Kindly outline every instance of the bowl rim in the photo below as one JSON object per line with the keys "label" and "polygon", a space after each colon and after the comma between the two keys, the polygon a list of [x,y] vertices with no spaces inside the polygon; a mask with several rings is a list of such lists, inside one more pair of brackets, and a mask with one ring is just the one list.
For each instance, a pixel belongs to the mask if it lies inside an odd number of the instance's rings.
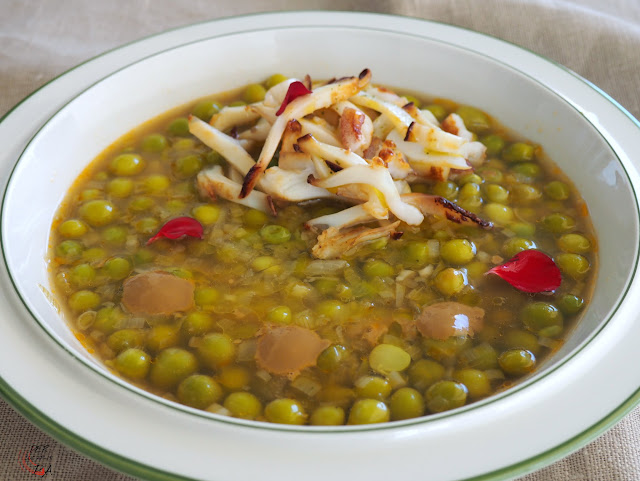
{"label": "bowl rim", "polygon": [[[41,428],[79,451],[118,469],[126,468],[127,472],[163,479],[168,473],[154,469],[109,451],[84,439],[45,415],[0,377],[0,391],[11,404]],[[640,389],[638,389],[615,410],[587,429],[565,442],[533,457],[495,471],[467,479],[499,479],[517,472],[523,474],[528,470],[535,469],[578,448],[610,427],[640,402]],[[185,31],[195,26],[213,25],[245,18],[269,15],[286,17],[299,14],[334,13],[349,16],[375,16],[393,18],[400,16],[372,13],[313,11],[276,12],[249,14],[212,20],[173,29],[137,40],[111,50],[84,62],[51,80],[17,104],[0,119],[0,124],[36,95],[82,66],[172,32]],[[524,48],[492,36],[440,22],[404,17],[411,20],[431,24],[436,24],[490,38],[528,52],[572,75],[576,79],[586,84],[611,103],[639,128],[640,123],[613,99],[596,86],[564,67]],[[54,117],[77,97],[98,83],[126,68],[147,58],[199,41],[244,33],[240,30],[216,35],[210,35],[154,51],[118,68],[78,91],[52,114],[49,119]],[[618,298],[614,307],[605,321],[565,358],[551,369],[534,378],[534,382],[548,375],[578,354],[605,327],[618,310],[632,286],[632,280],[638,268],[638,251],[636,256],[630,279],[626,283],[625,292]],[[257,422],[246,423],[213,415],[177,405],[153,395],[144,395],[149,399],[182,411],[194,413],[206,418],[231,424],[278,431],[293,431],[287,427]],[[366,431],[401,428],[407,425],[423,424],[427,422],[458,414],[460,410],[449,413],[379,426],[327,430],[304,427],[305,433],[351,431]],[[589,123],[609,146],[626,175],[636,201],[636,212],[638,212],[638,198],[626,166],[617,155],[617,151],[580,109],[570,104]],[[526,387],[530,382],[524,382],[505,392],[467,406],[466,411],[497,401]],[[566,102],[566,98],[519,69],[482,52],[472,51],[475,55],[481,55],[501,63],[534,81]],[[4,263],[13,287],[32,318],[43,328],[37,316],[33,313],[15,284],[4,249],[2,249]],[[78,357],[45,328],[45,332],[70,355],[109,380],[114,380]],[[251,29],[247,31],[276,30],[295,26],[271,25],[260,29]],[[33,135],[23,150],[23,154],[47,124],[48,120]],[[424,38],[466,49],[460,45],[425,35]],[[2,201],[3,206],[18,160],[11,172]],[[375,31],[413,35],[392,29],[370,28]],[[119,384],[135,392],[147,393],[124,382]],[[344,25],[317,25],[326,28],[340,28]],[[170,479],[194,479],[172,475]]]}

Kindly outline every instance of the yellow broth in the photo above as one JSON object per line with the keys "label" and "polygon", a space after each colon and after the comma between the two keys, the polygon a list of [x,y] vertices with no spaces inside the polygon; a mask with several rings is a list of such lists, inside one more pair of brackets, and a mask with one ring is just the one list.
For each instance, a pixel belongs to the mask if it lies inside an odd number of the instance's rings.
{"label": "yellow broth", "polygon": [[[419,226],[401,225],[401,239],[378,239],[340,261],[317,261],[309,256],[316,236],[302,228],[305,221],[345,207],[336,201],[317,201],[279,206],[276,218],[224,200],[215,201],[198,193],[194,179],[200,170],[226,161],[187,132],[185,117],[191,112],[206,120],[221,106],[258,98],[264,93],[255,86],[201,100],[159,116],[122,137],[91,163],[70,190],[52,227],[50,261],[55,291],[78,338],[115,373],[162,397],[216,413],[269,422],[320,425],[373,423],[417,417],[458,407],[505,389],[527,375],[562,344],[588,298],[596,265],[595,240],[586,208],[577,191],[536,145],[515,137],[486,114],[448,100],[411,98],[441,119],[449,112],[459,112],[470,130],[488,147],[487,161],[473,172],[454,175],[447,181],[413,183],[412,191],[440,195],[496,224],[492,230],[461,226],[443,219],[428,219]],[[190,281],[195,288],[193,308],[168,315],[134,316],[122,305],[122,284],[137,273],[163,271]],[[292,375],[272,374],[255,363],[257,336],[280,326],[296,326],[316,332],[328,345],[311,365]],[[486,272],[523,249],[536,248],[553,257],[562,270],[563,282],[553,294],[525,294]],[[474,334],[434,340],[418,333],[412,325],[423,309],[445,300],[484,309],[484,327]],[[194,216],[204,227],[204,239],[161,240],[145,245],[166,221],[181,216]],[[139,166],[131,156],[144,159]]]}

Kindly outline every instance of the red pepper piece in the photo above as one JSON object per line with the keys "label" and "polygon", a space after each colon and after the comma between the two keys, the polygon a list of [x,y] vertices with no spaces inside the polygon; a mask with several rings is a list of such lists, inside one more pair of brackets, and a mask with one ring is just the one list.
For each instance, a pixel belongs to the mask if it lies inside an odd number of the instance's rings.
{"label": "red pepper piece", "polygon": [[196,219],[189,217],[179,217],[169,221],[162,226],[156,235],[149,239],[146,244],[147,246],[159,238],[178,239],[186,235],[202,239],[203,235],[203,227]]}
{"label": "red pepper piece", "polygon": [[299,81],[295,81],[290,84],[284,99],[280,107],[276,113],[276,117],[282,114],[290,102],[301,96],[306,95],[312,93],[303,83]]}
{"label": "red pepper piece", "polygon": [[497,275],[517,289],[524,292],[532,293],[553,291],[559,287],[561,283],[561,274],[559,269],[552,259],[548,256],[540,251],[531,249],[520,252],[507,262],[493,268],[487,272]]}

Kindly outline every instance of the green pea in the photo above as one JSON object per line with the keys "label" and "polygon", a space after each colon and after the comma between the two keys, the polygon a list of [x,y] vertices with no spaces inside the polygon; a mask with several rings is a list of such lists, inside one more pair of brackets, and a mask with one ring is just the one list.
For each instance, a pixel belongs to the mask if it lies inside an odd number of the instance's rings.
{"label": "green pea", "polygon": [[462,368],[467,368],[483,370],[495,368],[497,365],[497,353],[491,345],[487,343],[482,343],[465,350],[460,353],[458,357],[458,365]]}
{"label": "green pea", "polygon": [[69,306],[73,312],[78,313],[86,311],[92,309],[96,308],[100,303],[101,299],[100,295],[92,291],[86,290],[80,290],[71,295],[68,301]]}
{"label": "green pea", "polygon": [[584,236],[579,234],[572,233],[561,236],[557,241],[557,244],[560,249],[565,252],[579,254],[583,254],[589,251],[591,247],[591,242]]}
{"label": "green pea", "polygon": [[103,194],[99,189],[84,189],[79,197],[79,200],[83,202],[91,200],[95,200],[100,198],[104,195]]}
{"label": "green pea", "polygon": [[485,186],[485,190],[487,198],[490,202],[499,203],[504,204],[508,202],[509,198],[509,191],[505,188],[499,185],[495,184],[489,184]]}
{"label": "green pea", "polygon": [[475,257],[476,251],[475,245],[471,242],[465,239],[453,239],[444,243],[441,248],[440,255],[444,261],[450,264],[460,266],[469,263]]}
{"label": "green pea", "polygon": [[470,398],[477,399],[487,396],[491,393],[491,384],[485,372],[477,369],[465,369],[454,372],[453,379],[458,382],[463,384],[467,389]]}
{"label": "green pea", "polygon": [[174,161],[173,168],[174,172],[179,176],[183,178],[190,177],[198,173],[202,169],[203,163],[201,156],[193,154],[185,156],[179,158]]}
{"label": "green pea", "polygon": [[144,192],[148,194],[155,195],[161,194],[165,192],[169,187],[171,183],[170,179],[165,175],[159,174],[155,174],[149,176],[144,179],[142,183]]}
{"label": "green pea", "polygon": [[198,374],[194,374],[184,379],[179,385],[177,391],[178,400],[182,403],[198,409],[204,409],[214,403],[218,402],[223,396],[223,390],[217,382],[209,376]]}
{"label": "green pea", "polygon": [[127,349],[134,348],[139,348],[143,346],[145,338],[144,331],[140,329],[121,329],[111,334],[107,339],[107,346],[115,352],[119,353]]}
{"label": "green pea", "polygon": [[412,363],[408,371],[409,377],[409,383],[415,388],[422,392],[435,382],[440,380],[444,377],[445,369],[443,365],[431,359],[421,359],[413,363]]}
{"label": "green pea", "polygon": [[532,162],[522,162],[513,166],[511,170],[516,174],[522,178],[529,180],[534,180],[538,178],[542,175],[542,170],[539,164]]}
{"label": "green pea", "polygon": [[[457,201],[457,205],[463,209],[478,214],[484,202],[481,196],[477,196],[475,197],[467,197],[461,198]],[[476,185],[474,184],[468,184],[471,185]]]}
{"label": "green pea", "polygon": [[188,118],[181,117],[172,121],[168,126],[168,130],[171,135],[184,137],[189,135],[189,127]]}
{"label": "green pea", "polygon": [[182,212],[185,210],[186,206],[185,202],[179,199],[171,199],[166,202],[165,207],[171,211],[174,214]]}
{"label": "green pea", "polygon": [[131,176],[136,175],[143,171],[145,167],[145,162],[143,158],[137,154],[128,153],[119,155],[112,160],[109,166],[109,170],[114,174],[120,176]]}
{"label": "green pea", "polygon": [[172,146],[172,150],[176,152],[182,152],[194,150],[196,146],[196,140],[192,138],[184,138],[180,139],[176,139]]}
{"label": "green pea", "polygon": [[531,237],[535,234],[535,225],[530,223],[524,222],[514,222],[509,225],[509,229],[513,231],[517,236],[526,238]]}
{"label": "green pea", "polygon": [[335,344],[330,346],[320,353],[317,359],[317,366],[322,370],[326,372],[331,372],[336,370],[349,356],[349,350],[345,347],[339,344]]}
{"label": "green pea", "polygon": [[214,165],[219,165],[224,166],[226,163],[226,161],[222,155],[216,151],[212,150],[205,154],[204,159],[205,160],[207,164]]}
{"label": "green pea", "polygon": [[533,145],[521,142],[517,142],[507,146],[502,153],[502,158],[509,162],[529,162],[533,160],[535,153],[535,149]]}
{"label": "green pea", "polygon": [[384,344],[379,344],[373,348],[369,355],[369,364],[372,370],[378,373],[385,375],[391,372],[397,371],[398,372],[405,370],[410,365],[411,359],[410,355],[402,348],[392,344],[382,343]]}
{"label": "green pea", "polygon": [[243,217],[244,222],[247,226],[254,227],[261,227],[268,222],[269,218],[264,212],[254,209],[249,209],[244,212]]}
{"label": "green pea", "polygon": [[463,120],[466,128],[470,131],[479,134],[481,134],[489,130],[491,126],[490,121],[486,114],[478,109],[470,106],[461,106],[455,111]]}
{"label": "green pea", "polygon": [[464,184],[460,190],[459,195],[460,198],[463,199],[479,197],[481,194],[481,189],[478,183],[469,182]]}
{"label": "green pea", "polygon": [[554,213],[544,217],[542,220],[542,224],[545,229],[550,232],[557,234],[563,233],[572,230],[575,226],[575,220],[571,217],[567,215],[559,213]]}
{"label": "green pea", "polygon": [[376,399],[360,399],[353,404],[350,411],[348,419],[348,424],[353,425],[380,423],[388,422],[390,419],[390,413],[389,409],[385,403]]}
{"label": "green pea", "polygon": [[205,336],[197,348],[198,354],[203,363],[210,368],[215,369],[229,364],[235,359],[236,353],[236,347],[231,338],[225,334],[219,333],[212,333]]}
{"label": "green pea", "polygon": [[315,312],[319,315],[330,319],[336,321],[344,321],[347,314],[347,311],[344,304],[339,301],[330,299],[328,300],[322,301],[315,306]]}
{"label": "green pea", "polygon": [[134,255],[134,264],[137,266],[146,264],[150,262],[154,259],[155,255],[150,249],[142,248],[136,251]]}
{"label": "green pea", "polygon": [[220,368],[219,370],[217,379],[221,385],[230,391],[238,391],[247,389],[250,381],[250,373],[246,368],[236,365],[227,365]]}
{"label": "green pea", "polygon": [[160,152],[164,150],[168,145],[168,141],[163,135],[158,133],[154,133],[147,136],[142,140],[141,146],[143,151],[150,152]]}
{"label": "green pea", "polygon": [[267,321],[278,324],[289,324],[293,321],[293,317],[291,309],[287,306],[276,306],[270,310],[267,314]]}
{"label": "green pea", "polygon": [[128,236],[128,231],[126,227],[122,226],[110,226],[105,229],[101,232],[101,236],[104,241],[108,244],[115,246],[121,246],[125,244]]}
{"label": "green pea", "polygon": [[506,347],[512,349],[525,349],[532,352],[532,353],[537,355],[540,350],[540,345],[538,341],[538,337],[534,333],[519,329],[509,329],[504,335],[502,340]]}
{"label": "green pea", "polygon": [[194,297],[195,304],[201,307],[206,307],[214,305],[219,300],[220,294],[218,290],[212,287],[195,288]]}
{"label": "green pea", "polygon": [[212,205],[201,205],[196,207],[192,210],[192,214],[201,224],[205,225],[209,225],[213,224],[217,221],[219,217],[221,212],[221,208],[217,205]]}
{"label": "green pea", "polygon": [[112,222],[116,217],[116,208],[112,203],[105,200],[92,200],[82,204],[79,210],[81,217],[90,225],[94,227],[104,226]]}
{"label": "green pea", "polygon": [[197,370],[198,366],[197,360],[193,354],[183,349],[171,347],[164,350],[157,356],[151,368],[150,377],[151,383],[156,387],[162,389],[169,389],[174,387]]}
{"label": "green pea", "polygon": [[212,330],[215,324],[211,315],[206,312],[196,311],[188,314],[181,325],[181,332],[184,338],[198,337],[203,335]]}
{"label": "green pea", "polygon": [[345,412],[340,406],[320,406],[313,411],[310,418],[310,425],[327,426],[332,426],[343,425],[345,420]]}
{"label": "green pea", "polygon": [[535,333],[548,337],[556,337],[562,332],[563,324],[563,315],[554,305],[540,301],[528,303],[521,311],[520,317],[526,328]]}
{"label": "green pea", "polygon": [[434,185],[433,190],[433,194],[443,197],[451,201],[455,200],[457,196],[459,189],[458,185],[453,182],[449,181],[440,181]]}
{"label": "green pea", "polygon": [[434,115],[439,122],[442,122],[447,115],[448,113],[447,109],[443,106],[439,104],[431,104],[424,107],[428,110]]}
{"label": "green pea", "polygon": [[166,324],[160,324],[152,327],[148,332],[146,342],[147,349],[152,352],[157,353],[171,347],[178,345],[179,341],[179,337],[178,328],[172,325]]}
{"label": "green pea", "polygon": [[116,358],[115,363],[115,367],[118,372],[124,376],[136,380],[140,380],[144,379],[149,371],[151,363],[150,357],[143,350],[135,348],[130,348],[120,353]]}
{"label": "green pea", "polygon": [[513,211],[510,207],[497,203],[490,203],[484,206],[484,212],[487,217],[492,221],[498,224],[503,225],[507,225],[512,221],[514,216]]}
{"label": "green pea", "polygon": [[485,262],[475,261],[470,263],[465,266],[467,273],[468,278],[472,280],[472,281],[476,281],[480,280],[489,269],[489,267]]}
{"label": "green pea", "polygon": [[256,396],[248,392],[239,391],[230,393],[225,399],[224,403],[224,407],[230,411],[233,417],[252,420],[257,418],[262,413],[262,404]]}
{"label": "green pea", "polygon": [[535,242],[531,240],[523,238],[514,237],[510,238],[503,244],[502,251],[507,258],[511,258],[520,252],[531,249],[536,249],[537,247]]}
{"label": "green pea", "polygon": [[85,223],[78,219],[70,219],[60,224],[58,228],[58,232],[64,237],[69,238],[77,238],[81,237],[88,231],[88,227]]}
{"label": "green pea", "polygon": [[149,210],[155,205],[155,201],[151,197],[142,196],[133,198],[130,202],[128,206],[129,210],[136,212],[144,212]]}
{"label": "green pea", "polygon": [[265,99],[266,90],[262,85],[258,84],[249,84],[245,89],[243,96],[244,101],[249,104],[253,103],[260,102]]}
{"label": "green pea", "polygon": [[505,146],[505,142],[503,138],[496,134],[490,134],[483,137],[479,140],[486,146],[486,153],[487,157],[494,157],[499,156]]}
{"label": "green pea", "polygon": [[494,183],[500,183],[503,179],[503,175],[502,171],[496,168],[487,166],[482,166],[477,171],[484,181]]}
{"label": "green pea", "polygon": [[415,418],[423,415],[425,409],[424,400],[422,394],[415,389],[407,387],[403,387],[394,392],[389,401],[389,407],[392,420],[401,420]]}
{"label": "green pea", "polygon": [[544,186],[544,191],[547,196],[554,200],[560,201],[568,199],[570,195],[570,189],[568,185],[563,182],[559,181],[551,181]]}
{"label": "green pea", "polygon": [[117,177],[119,178],[112,179],[107,186],[107,193],[113,197],[122,198],[128,197],[133,191],[134,187],[134,183],[132,179],[121,177]]}
{"label": "green pea", "polygon": [[127,259],[120,257],[115,257],[110,259],[105,263],[104,268],[105,273],[112,279],[116,280],[120,280],[128,277],[131,272],[132,268],[131,264]]}
{"label": "green pea", "polygon": [[583,279],[590,269],[589,261],[584,257],[578,254],[567,253],[563,253],[555,256],[555,262],[563,273],[577,280]]}
{"label": "green pea", "polygon": [[441,271],[435,276],[434,285],[444,296],[452,296],[460,292],[467,284],[466,274],[460,270],[452,268],[446,268]]}
{"label": "green pea", "polygon": [[430,246],[429,242],[413,241],[406,244],[402,249],[402,259],[405,264],[411,267],[421,267],[430,262],[435,262],[437,258],[436,254]]}
{"label": "green pea", "polygon": [[557,304],[559,309],[563,314],[570,315],[577,313],[583,307],[584,301],[583,299],[577,296],[570,294],[565,294],[558,299]]}
{"label": "green pea", "polygon": [[392,387],[387,379],[377,376],[362,376],[356,380],[354,384],[357,396],[361,398],[369,398],[383,400],[387,398],[391,393]]}
{"label": "green pea", "polygon": [[70,274],[70,279],[74,286],[81,288],[91,287],[94,283],[96,278],[96,271],[90,264],[84,263],[75,266],[71,269]]}
{"label": "green pea", "polygon": [[444,340],[440,340],[428,338],[424,338],[422,342],[423,346],[423,350],[425,355],[439,361],[445,362],[450,360],[456,356],[460,352],[469,346],[471,340],[466,336],[454,336]]}
{"label": "green pea", "polygon": [[221,106],[218,102],[211,100],[203,100],[196,105],[193,109],[192,113],[197,117],[208,123],[212,116],[220,111]]}
{"label": "green pea", "polygon": [[104,307],[98,310],[95,321],[93,325],[94,329],[106,334],[110,334],[120,328],[125,318],[125,314],[118,307],[115,306],[111,307]]}
{"label": "green pea", "polygon": [[153,217],[145,217],[136,221],[134,226],[136,230],[139,234],[146,235],[151,235],[155,233],[158,229],[160,225],[159,220]]}
{"label": "green pea", "polygon": [[233,107],[244,106],[248,104],[245,101],[241,100],[237,100],[232,102],[229,104],[229,107]]}
{"label": "green pea", "polygon": [[291,232],[285,227],[278,225],[270,224],[266,225],[260,229],[260,235],[265,242],[272,244],[279,244],[284,243],[290,240],[291,236]]}
{"label": "green pea", "polygon": [[80,258],[82,254],[83,250],[83,246],[80,242],[73,240],[65,240],[60,243],[56,248],[56,256],[61,258],[67,261],[71,261]]}
{"label": "green pea", "polygon": [[270,89],[276,85],[288,79],[287,77],[281,74],[277,73],[272,75],[265,81],[265,86],[267,90]]}
{"label": "green pea", "polygon": [[413,193],[422,193],[426,194],[430,193],[430,189],[428,185],[426,184],[420,183],[416,183],[411,186],[411,189]]}
{"label": "green pea", "polygon": [[499,356],[498,361],[501,368],[506,374],[517,376],[523,375],[532,371],[535,367],[536,360],[534,354],[527,350],[523,349],[511,349],[504,352]]}
{"label": "green pea", "polygon": [[277,266],[278,261],[274,257],[270,256],[259,256],[254,259],[251,263],[252,269],[257,272],[262,272]]}
{"label": "green pea", "polygon": [[446,380],[442,380],[433,384],[425,393],[425,397],[427,409],[432,413],[437,413],[442,412],[463,406],[466,402],[468,390],[464,384],[458,382]]}
{"label": "green pea", "polygon": [[281,398],[272,401],[265,407],[264,414],[268,421],[274,423],[296,425],[302,425],[306,423],[307,415],[302,405],[297,400],[285,398]]}
{"label": "green pea", "polygon": [[393,267],[389,264],[381,260],[375,260],[371,259],[366,261],[363,267],[363,272],[367,278],[372,279],[380,277],[390,277],[394,275],[395,271]]}
{"label": "green pea", "polygon": [[313,284],[320,294],[324,296],[331,295],[335,293],[339,283],[337,279],[321,278],[316,280]]}
{"label": "green pea", "polygon": [[407,100],[408,103],[412,103],[416,106],[415,107],[419,109],[421,105],[421,101],[416,97],[412,95],[408,94],[405,94],[404,96]]}

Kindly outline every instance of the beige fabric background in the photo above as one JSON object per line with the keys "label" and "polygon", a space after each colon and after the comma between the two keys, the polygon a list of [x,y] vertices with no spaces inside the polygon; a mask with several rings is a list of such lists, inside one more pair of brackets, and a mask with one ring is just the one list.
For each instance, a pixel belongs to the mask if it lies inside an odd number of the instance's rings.
{"label": "beige fabric background", "polygon": [[[185,2],[166,0],[114,0],[102,2],[75,0],[0,0],[0,116],[32,91],[80,62],[120,45],[163,30],[219,17],[269,10],[320,9],[384,12],[431,19],[462,26],[516,43],[552,59],[574,70],[607,92],[635,116],[640,117],[640,4],[637,0],[321,0],[314,1],[278,0],[192,0]],[[550,466],[523,477],[520,481],[616,481],[640,479],[640,409],[636,409],[610,431],[581,450]],[[49,445],[53,480],[122,481],[132,478],[112,471],[78,454],[57,442],[30,424],[0,399],[0,480],[26,480],[35,477],[19,469],[19,452],[33,445]]]}

